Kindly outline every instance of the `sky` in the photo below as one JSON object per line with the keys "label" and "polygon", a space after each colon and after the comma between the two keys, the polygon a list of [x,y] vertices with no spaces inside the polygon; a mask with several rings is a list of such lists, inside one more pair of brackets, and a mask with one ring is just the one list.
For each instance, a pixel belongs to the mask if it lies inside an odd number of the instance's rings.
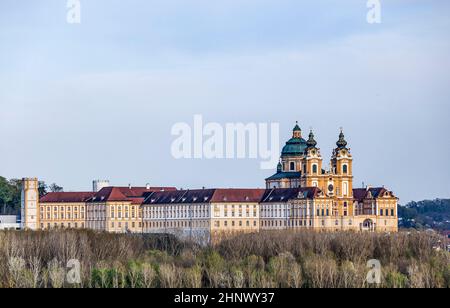
{"label": "sky", "polygon": [[67,0],[1,0],[0,5],[0,175],[9,178],[34,177],[63,186],[66,191],[90,190],[93,179],[108,179],[115,185],[175,186],[179,188],[224,187],[264,187],[264,179],[273,174],[275,170],[261,170],[259,159],[175,159],[171,153],[173,124],[181,122],[193,123],[194,114],[202,115],[204,122],[231,123],[280,123],[280,148],[290,137],[296,120],[305,134],[313,127],[324,161],[328,163],[342,126],[354,159],[354,185],[385,186],[393,190],[403,204],[408,201],[450,197],[450,39],[450,2],[435,0],[399,0],[381,1],[381,24],[368,24],[366,18],[368,10],[365,0],[318,0],[310,1],[288,0],[81,0],[81,24],[67,24]]}

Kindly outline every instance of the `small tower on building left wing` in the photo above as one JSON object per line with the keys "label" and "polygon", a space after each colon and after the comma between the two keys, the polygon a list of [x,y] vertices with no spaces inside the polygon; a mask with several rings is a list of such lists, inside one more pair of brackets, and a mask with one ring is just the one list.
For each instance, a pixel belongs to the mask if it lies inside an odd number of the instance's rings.
{"label": "small tower on building left wing", "polygon": [[38,190],[39,186],[38,179],[36,178],[22,178],[21,204],[21,228],[27,230],[38,230],[40,225],[39,224],[39,194]]}

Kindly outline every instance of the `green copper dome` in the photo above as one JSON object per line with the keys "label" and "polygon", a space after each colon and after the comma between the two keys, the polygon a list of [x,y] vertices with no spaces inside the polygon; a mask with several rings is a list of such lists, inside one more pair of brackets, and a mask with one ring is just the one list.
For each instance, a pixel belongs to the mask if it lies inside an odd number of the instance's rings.
{"label": "green copper dome", "polygon": [[293,135],[292,137],[286,144],[283,148],[282,152],[282,156],[293,155],[303,155],[305,152],[308,146],[306,140],[304,140],[301,136],[301,129],[297,121],[296,124],[293,130]]}
{"label": "green copper dome", "polygon": [[283,148],[282,151],[282,155],[303,155],[305,152],[308,146],[306,140],[302,138],[291,138],[286,144]]}

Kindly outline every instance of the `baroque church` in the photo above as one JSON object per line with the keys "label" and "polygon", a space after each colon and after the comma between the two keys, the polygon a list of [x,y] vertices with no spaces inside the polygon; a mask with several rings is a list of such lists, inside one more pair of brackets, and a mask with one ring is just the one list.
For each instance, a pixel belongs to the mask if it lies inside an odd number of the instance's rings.
{"label": "baroque church", "polygon": [[[364,188],[353,188],[353,158],[342,128],[335,146],[332,152],[329,170],[324,168],[323,159],[312,129],[307,139],[303,138],[301,129],[296,122],[291,139],[287,141],[282,150],[280,161],[277,167],[277,172],[266,180],[266,189],[297,188],[303,188],[312,187],[319,188],[322,193],[333,200],[333,206],[332,215],[336,217],[347,217],[366,216],[366,227],[370,229],[375,228],[376,223],[380,223],[379,218],[397,218],[397,197],[383,186],[375,188],[369,186]],[[396,231],[396,222],[394,223],[383,223],[387,230]]]}

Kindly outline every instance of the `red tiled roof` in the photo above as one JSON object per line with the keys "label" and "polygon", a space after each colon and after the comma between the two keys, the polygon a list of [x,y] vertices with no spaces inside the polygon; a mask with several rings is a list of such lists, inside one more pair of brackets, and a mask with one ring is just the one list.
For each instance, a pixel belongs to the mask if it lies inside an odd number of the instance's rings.
{"label": "red tiled roof", "polygon": [[51,192],[40,198],[40,203],[79,203],[84,202],[93,196],[95,194],[92,192]]}
{"label": "red tiled roof", "polygon": [[354,199],[361,202],[364,199],[368,197],[369,190],[373,198],[377,198],[387,192],[387,189],[383,187],[378,187],[372,188],[361,188],[353,189],[353,193]]}
{"label": "red tiled roof", "polygon": [[119,188],[115,187],[105,187],[95,194],[93,198],[88,201],[95,202],[105,202],[110,201],[108,202],[121,201],[127,201],[128,199],[121,191]]}
{"label": "red tiled roof", "polygon": [[142,203],[146,200],[145,199],[144,197],[137,197],[133,198],[131,198],[127,199],[132,202],[130,203],[134,205],[139,205],[144,204]]}
{"label": "red tiled roof", "polygon": [[264,194],[265,189],[216,189],[213,195],[211,202],[259,202]]}

